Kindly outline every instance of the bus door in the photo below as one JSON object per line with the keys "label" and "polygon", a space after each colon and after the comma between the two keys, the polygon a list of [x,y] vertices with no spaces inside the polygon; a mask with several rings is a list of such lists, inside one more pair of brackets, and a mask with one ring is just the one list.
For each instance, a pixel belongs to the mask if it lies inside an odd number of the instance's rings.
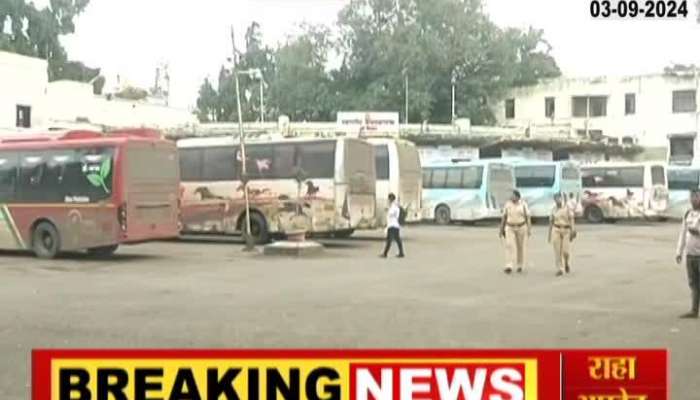
{"label": "bus door", "polygon": [[503,208],[512,195],[513,185],[513,169],[509,166],[502,164],[491,164],[488,168],[486,190],[487,205],[490,209],[492,211],[500,213]]}
{"label": "bus door", "polygon": [[645,184],[644,193],[644,205],[651,211],[655,213],[662,213],[666,211],[668,207],[668,190],[665,167],[660,165],[654,165],[649,167],[650,183],[649,185]]}
{"label": "bus door", "polygon": [[345,140],[344,164],[344,173],[347,184],[347,192],[344,200],[342,213],[349,219],[351,228],[372,228],[376,226],[376,178],[374,152],[373,146],[368,143],[356,140]]}

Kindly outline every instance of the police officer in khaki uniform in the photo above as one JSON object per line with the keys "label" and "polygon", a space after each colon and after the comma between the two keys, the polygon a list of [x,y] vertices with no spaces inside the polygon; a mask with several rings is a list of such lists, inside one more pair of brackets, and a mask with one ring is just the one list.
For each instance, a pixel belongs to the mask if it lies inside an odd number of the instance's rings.
{"label": "police officer in khaki uniform", "polygon": [[561,276],[565,273],[570,273],[570,254],[571,241],[576,237],[575,224],[575,217],[573,212],[569,206],[565,204],[563,195],[559,194],[554,196],[555,205],[550,215],[550,222],[548,238],[548,242],[552,244],[554,252],[555,261],[555,265],[557,269],[556,276]]}
{"label": "police officer in khaki uniform", "polygon": [[526,263],[526,247],[527,239],[531,234],[531,222],[529,210],[526,203],[521,198],[520,191],[514,190],[511,199],[505,205],[500,228],[500,237],[505,239],[506,255],[506,266],[504,272],[508,274],[512,273],[514,267],[517,266],[517,272],[522,273]]}

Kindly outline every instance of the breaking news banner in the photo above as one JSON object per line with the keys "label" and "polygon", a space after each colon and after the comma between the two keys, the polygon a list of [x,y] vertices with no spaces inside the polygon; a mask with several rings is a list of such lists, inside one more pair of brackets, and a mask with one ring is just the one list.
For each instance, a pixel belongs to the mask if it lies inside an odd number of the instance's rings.
{"label": "breaking news banner", "polygon": [[666,350],[589,350],[221,350],[34,350],[32,357],[32,400],[247,400],[480,400],[668,400],[668,355]]}

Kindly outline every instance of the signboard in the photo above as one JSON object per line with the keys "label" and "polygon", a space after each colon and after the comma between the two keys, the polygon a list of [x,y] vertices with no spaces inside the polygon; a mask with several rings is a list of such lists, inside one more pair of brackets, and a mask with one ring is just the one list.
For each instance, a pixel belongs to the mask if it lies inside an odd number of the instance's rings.
{"label": "signboard", "polygon": [[338,112],[337,117],[337,130],[344,133],[349,136],[361,136],[365,137],[382,136],[399,136],[399,112]]}
{"label": "signboard", "polygon": [[651,400],[668,400],[668,353],[664,350],[586,350],[37,350],[33,351],[32,400],[144,399],[319,400]]}

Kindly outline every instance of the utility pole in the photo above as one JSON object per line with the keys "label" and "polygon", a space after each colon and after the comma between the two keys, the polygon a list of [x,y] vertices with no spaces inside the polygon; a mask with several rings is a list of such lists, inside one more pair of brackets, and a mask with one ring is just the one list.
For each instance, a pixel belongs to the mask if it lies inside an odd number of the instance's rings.
{"label": "utility pole", "polygon": [[240,96],[240,87],[237,69],[237,59],[238,53],[236,49],[234,29],[231,25],[231,37],[233,52],[233,75],[235,82],[238,120],[239,126],[239,137],[241,161],[241,178],[243,182],[243,186],[245,205],[245,228],[243,234],[245,241],[245,251],[252,251],[255,246],[251,233],[250,209],[248,183],[248,178],[246,168],[247,162],[245,144],[245,132],[243,128],[243,123]]}
{"label": "utility pole", "polygon": [[264,120],[265,107],[264,109],[264,83],[262,73],[261,71],[259,76],[260,82],[260,122],[262,123],[266,122]]}
{"label": "utility pole", "polygon": [[452,94],[451,99],[451,123],[454,124],[455,122],[456,110],[455,106],[456,98],[456,89],[455,74],[452,70],[451,83]]}
{"label": "utility pole", "polygon": [[409,104],[408,95],[409,91],[408,87],[409,83],[408,78],[408,72],[407,68],[404,68],[403,73],[404,71],[405,85],[405,110],[404,123],[407,127],[408,123]]}

